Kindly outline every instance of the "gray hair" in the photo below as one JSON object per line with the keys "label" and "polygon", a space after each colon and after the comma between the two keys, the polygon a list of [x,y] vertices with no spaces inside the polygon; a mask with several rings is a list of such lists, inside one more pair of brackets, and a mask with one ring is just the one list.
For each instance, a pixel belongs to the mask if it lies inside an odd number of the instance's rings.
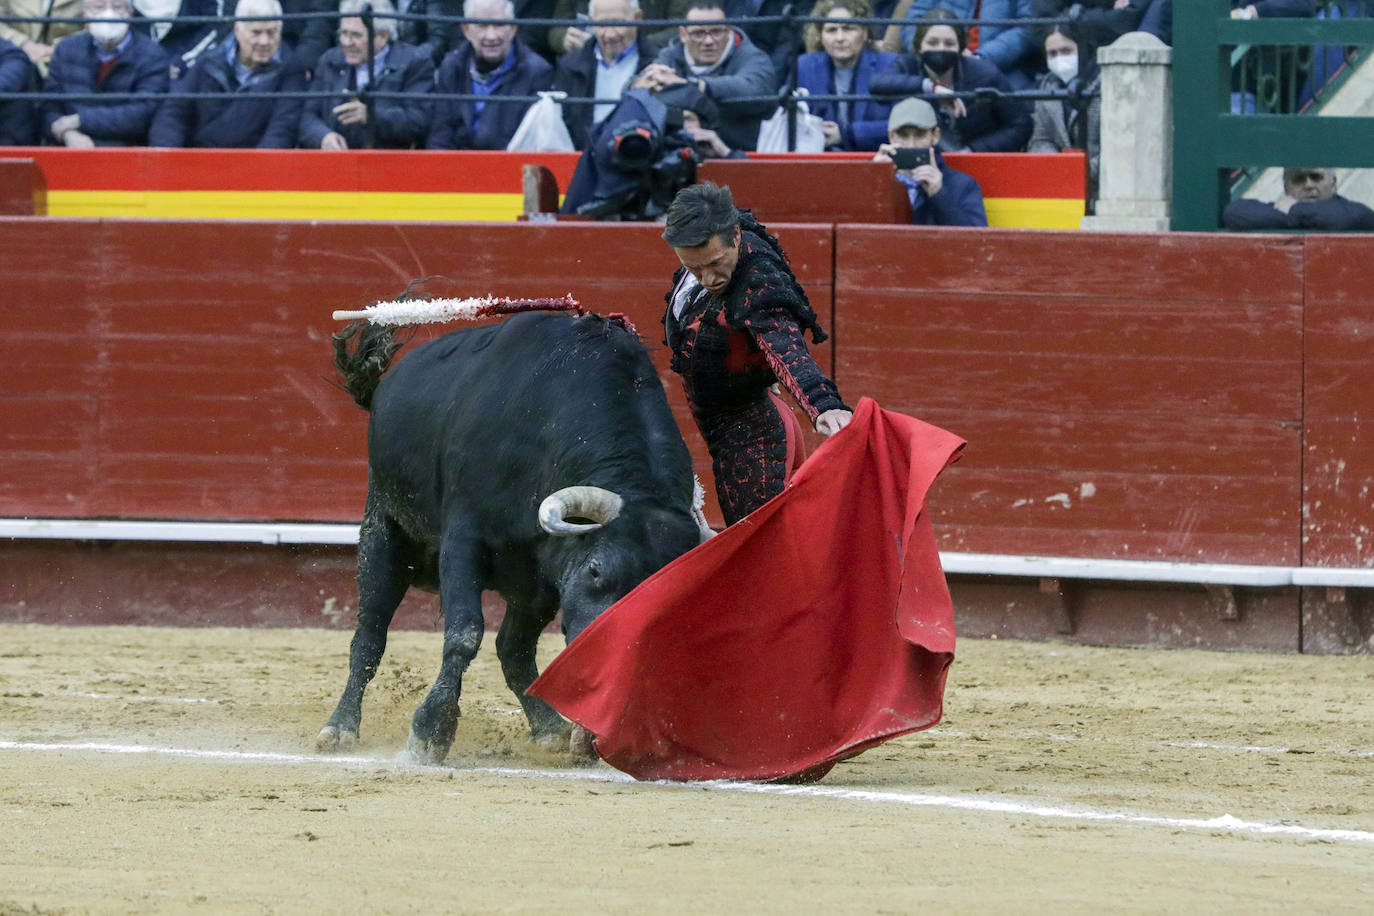
{"label": "gray hair", "polygon": [[234,10],[234,16],[271,16],[280,17],[283,13],[283,9],[279,0],[238,0]]}
{"label": "gray hair", "polygon": [[373,22],[375,31],[379,33],[386,33],[391,39],[397,35],[399,26],[398,21],[387,14],[397,12],[391,0],[340,0],[339,9],[341,16],[359,17],[366,7],[371,6],[373,14]]}
{"label": "gray hair", "polygon": [[[463,16],[469,18],[481,18],[475,16],[472,8],[482,0],[464,0],[463,7]],[[504,4],[505,10],[502,16],[497,18],[513,19],[516,18],[514,4],[513,0],[505,0]]]}
{"label": "gray hair", "polygon": [[734,204],[729,186],[717,186],[712,181],[681,188],[666,212],[666,225],[661,237],[673,248],[694,248],[708,243],[713,236],[728,245],[733,244],[735,232],[739,225],[739,213]]}
{"label": "gray hair", "polygon": [[[639,0],[624,0],[627,5],[631,18],[642,9]],[[594,10],[598,0],[589,0],[588,5],[588,16],[594,15]]]}

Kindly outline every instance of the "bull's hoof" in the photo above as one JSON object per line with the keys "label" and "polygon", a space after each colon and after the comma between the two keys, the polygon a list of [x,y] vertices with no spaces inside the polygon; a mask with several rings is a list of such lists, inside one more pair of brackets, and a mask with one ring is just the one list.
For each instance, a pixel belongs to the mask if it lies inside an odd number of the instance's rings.
{"label": "bull's hoof", "polygon": [[569,750],[576,757],[583,758],[590,761],[597,759],[597,755],[594,745],[595,735],[580,725],[574,725],[569,742]]}
{"label": "bull's hoof", "polygon": [[407,750],[409,755],[414,762],[425,765],[437,765],[443,762],[447,755],[451,744],[437,742],[421,738],[412,728],[407,743]]}
{"label": "bull's hoof", "polygon": [[358,741],[359,737],[356,731],[345,729],[332,725],[326,725],[318,734],[316,740],[317,751],[324,753],[347,752],[353,750]]}

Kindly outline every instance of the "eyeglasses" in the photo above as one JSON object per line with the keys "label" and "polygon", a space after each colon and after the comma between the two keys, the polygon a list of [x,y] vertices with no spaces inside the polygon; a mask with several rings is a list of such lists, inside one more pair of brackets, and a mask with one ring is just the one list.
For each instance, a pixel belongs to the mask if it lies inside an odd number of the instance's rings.
{"label": "eyeglasses", "polygon": [[1297,171],[1292,173],[1288,176],[1291,184],[1301,184],[1309,181],[1319,183],[1321,183],[1327,180],[1327,175],[1324,171],[1316,170],[1310,171]]}
{"label": "eyeglasses", "polygon": [[729,27],[699,27],[699,28],[686,28],[686,37],[690,40],[696,42],[700,42],[707,39],[718,40],[723,39],[729,32]]}
{"label": "eyeglasses", "polygon": [[114,13],[126,15],[130,13],[130,4],[124,0],[106,0],[106,2],[100,2],[100,0],[96,0],[85,4],[84,9],[90,13]]}

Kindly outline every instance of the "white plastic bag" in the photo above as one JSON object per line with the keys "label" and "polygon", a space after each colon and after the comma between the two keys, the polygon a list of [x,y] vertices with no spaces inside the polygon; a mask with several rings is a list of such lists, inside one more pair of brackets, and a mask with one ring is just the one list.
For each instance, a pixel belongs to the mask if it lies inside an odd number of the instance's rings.
{"label": "white plastic bag", "polygon": [[569,153],[575,149],[563,118],[560,101],[568,96],[563,91],[540,91],[538,100],[528,109],[507,147],[507,151],[542,152],[556,151]]}
{"label": "white plastic bag", "polygon": [[[788,128],[786,108],[780,105],[772,115],[761,123],[755,151],[771,153],[794,151],[812,153],[823,152],[827,146],[821,117],[810,113],[807,103],[800,99],[797,103],[795,147],[790,151],[787,140]],[[805,96],[807,90],[801,89],[798,93]]]}

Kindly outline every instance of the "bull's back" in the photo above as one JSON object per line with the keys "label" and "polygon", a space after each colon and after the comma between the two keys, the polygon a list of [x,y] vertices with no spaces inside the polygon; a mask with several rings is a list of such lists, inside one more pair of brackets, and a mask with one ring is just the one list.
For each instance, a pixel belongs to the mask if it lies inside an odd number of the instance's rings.
{"label": "bull's back", "polygon": [[617,426],[643,424],[642,411],[628,405],[643,402],[646,382],[662,405],[654,424],[673,423],[655,371],[637,338],[605,319],[546,312],[515,315],[498,324],[458,329],[405,353],[383,378],[373,399],[368,456],[374,486],[385,486],[395,497],[414,502],[413,510],[427,515],[456,492],[481,491],[483,507],[492,512],[523,512],[530,495],[519,488],[559,486],[543,458],[577,436],[582,424],[604,419],[606,412],[624,412],[614,419]]}

